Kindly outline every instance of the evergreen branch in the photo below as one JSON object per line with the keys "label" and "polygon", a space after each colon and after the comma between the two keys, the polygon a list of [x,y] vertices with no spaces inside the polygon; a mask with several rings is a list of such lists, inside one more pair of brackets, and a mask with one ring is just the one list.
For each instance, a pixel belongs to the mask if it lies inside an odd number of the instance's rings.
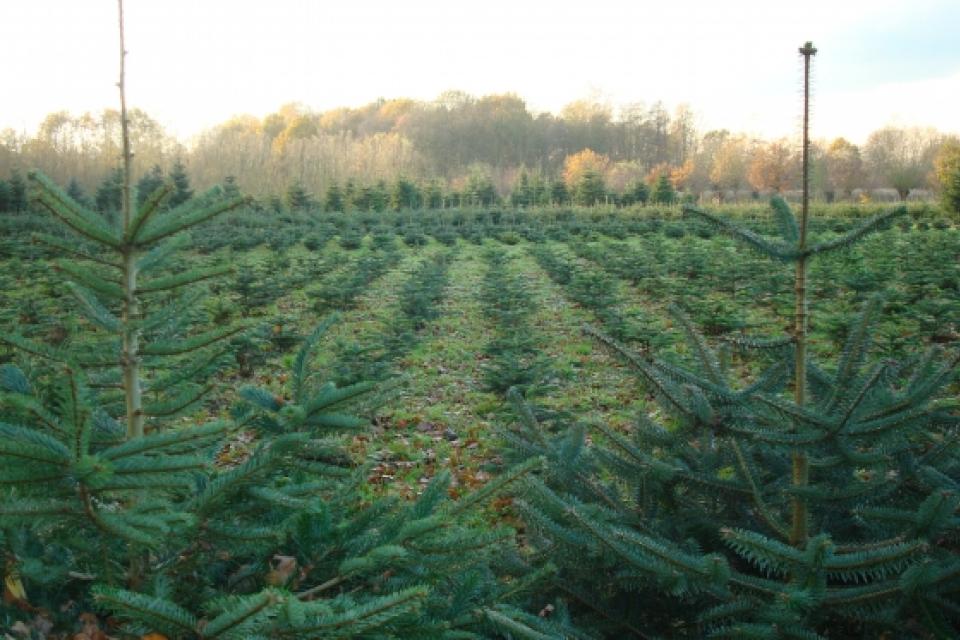
{"label": "evergreen branch", "polygon": [[152,248],[137,261],[137,271],[140,273],[145,273],[158,266],[166,264],[168,258],[175,253],[189,245],[189,235],[182,235],[180,236],[175,236],[167,241]]}
{"label": "evergreen branch", "polygon": [[177,367],[162,377],[158,377],[144,386],[144,391],[161,391],[175,386],[185,381],[193,380],[226,355],[232,352],[229,348],[221,348],[201,353],[199,357],[188,363],[178,363]]}
{"label": "evergreen branch", "polygon": [[21,369],[13,364],[7,363],[0,366],[0,390],[13,393],[20,395],[31,395],[33,391],[28,379]]}
{"label": "evergreen branch", "polygon": [[91,293],[76,283],[68,281],[66,284],[68,288],[80,304],[80,309],[85,317],[92,323],[110,333],[117,333],[120,329],[120,321]]}
{"label": "evergreen branch", "polygon": [[734,334],[727,334],[718,338],[722,341],[740,348],[761,350],[774,349],[778,349],[792,345],[795,341],[794,336],[787,336],[779,338],[761,339],[751,338],[747,336]]}
{"label": "evergreen branch", "polygon": [[245,462],[239,466],[218,474],[192,499],[189,506],[195,512],[204,515],[220,500],[230,493],[244,487],[259,475],[272,467],[274,463],[272,448],[266,449],[260,448]]}
{"label": "evergreen branch", "polygon": [[875,216],[838,238],[815,245],[806,251],[806,255],[817,255],[840,248],[847,248],[863,237],[877,230],[891,220],[907,213],[906,206],[899,206],[891,211]]}
{"label": "evergreen branch", "polygon": [[284,636],[311,637],[314,633],[326,631],[336,632],[342,629],[349,629],[351,635],[356,635],[386,624],[395,618],[416,611],[429,594],[429,589],[424,586],[414,586],[392,594],[375,598],[362,605],[352,607],[349,611],[324,617],[285,629],[278,629],[277,633]]}
{"label": "evergreen branch", "polygon": [[122,287],[118,284],[105,280],[84,267],[69,262],[61,261],[55,265],[56,270],[64,272],[69,277],[86,287],[90,289],[115,300],[124,300],[126,296]]}
{"label": "evergreen branch", "polygon": [[206,385],[188,389],[174,397],[161,402],[152,403],[144,405],[142,411],[145,416],[156,418],[159,417],[168,417],[176,414],[199,401],[207,394],[216,387],[211,383]]}
{"label": "evergreen branch", "polygon": [[540,445],[546,447],[548,443],[536,418],[531,407],[525,402],[522,394],[518,388],[514,386],[507,390],[507,399],[509,400],[514,411],[526,428],[526,431],[534,437]]}
{"label": "evergreen branch", "polygon": [[10,396],[6,394],[0,397],[8,407],[16,408],[29,414],[53,432],[62,435],[64,430],[56,416],[45,408],[36,398],[19,395]]}
{"label": "evergreen branch", "polygon": [[236,602],[231,602],[231,607],[210,621],[202,628],[202,638],[216,638],[233,629],[248,622],[283,600],[280,595],[271,590],[267,590],[255,595],[245,597]]}
{"label": "evergreen branch", "polygon": [[668,480],[682,470],[646,454],[616,431],[598,423],[592,423],[591,427],[601,432],[618,448],[625,453],[638,465],[654,472],[657,476]]}
{"label": "evergreen branch", "polygon": [[43,344],[32,341],[20,335],[0,332],[0,341],[18,350],[55,362],[70,365],[71,359],[66,353]]}
{"label": "evergreen branch", "polygon": [[872,297],[863,308],[846,341],[834,382],[834,394],[826,404],[828,411],[833,409],[839,399],[839,394],[849,386],[857,372],[861,367],[865,358],[870,345],[870,338],[871,330],[882,307],[882,297],[877,295]]}
{"label": "evergreen branch", "polygon": [[745,530],[725,527],[720,530],[722,539],[738,554],[768,574],[774,574],[787,575],[796,565],[805,565],[805,554],[800,550],[757,533]]}
{"label": "evergreen branch", "polygon": [[764,394],[757,394],[754,399],[797,424],[824,431],[828,431],[835,427],[835,420],[823,416],[816,412],[809,410],[777,397]]}
{"label": "evergreen branch", "polygon": [[774,213],[774,217],[780,230],[780,234],[787,245],[793,246],[798,243],[800,234],[796,219],[787,202],[781,196],[774,196],[770,202],[771,208]]}
{"label": "evergreen branch", "polygon": [[331,314],[321,322],[303,342],[295,358],[292,369],[292,396],[295,402],[301,403],[305,400],[303,396],[308,375],[309,357],[318,342],[332,325],[339,320],[338,314]]}
{"label": "evergreen branch", "polygon": [[137,294],[150,293],[169,290],[227,274],[233,271],[232,265],[221,266],[204,269],[195,269],[171,276],[156,279],[143,283],[138,283],[137,290]]}
{"label": "evergreen branch", "polygon": [[19,467],[9,468],[0,470],[0,485],[8,485],[31,484],[53,482],[61,480],[65,477],[62,469],[54,467],[46,470],[37,468],[33,465]]}
{"label": "evergreen branch", "polygon": [[529,640],[550,640],[555,636],[549,636],[539,632],[520,622],[504,614],[492,609],[483,609],[482,613],[491,623],[501,631],[510,634],[510,637],[514,637]]}
{"label": "evergreen branch", "polygon": [[106,449],[98,453],[100,457],[107,460],[118,460],[131,456],[150,454],[168,453],[203,447],[224,434],[230,427],[229,423],[222,421],[214,421],[205,425],[183,429],[153,433],[140,438],[126,441],[121,444]]}
{"label": "evergreen branch", "polygon": [[377,385],[372,382],[361,382],[337,388],[332,382],[324,385],[311,400],[305,403],[304,408],[308,418],[313,416],[322,410],[333,408],[347,401],[367,393]]}
{"label": "evergreen branch", "polygon": [[258,542],[269,541],[276,542],[278,538],[284,533],[278,530],[276,526],[252,527],[246,527],[232,526],[224,523],[208,522],[205,525],[205,529],[217,538],[225,538],[228,540],[234,540],[242,542]]}
{"label": "evergreen branch", "polygon": [[[113,491],[150,490],[150,491],[169,490],[184,492],[192,489],[196,486],[195,475],[191,473],[163,470],[153,473],[154,469],[149,469],[142,472],[116,475],[89,484],[91,491],[98,493]],[[194,470],[206,467],[206,463],[194,466]]]}
{"label": "evergreen branch", "polygon": [[743,242],[761,253],[778,260],[786,262],[794,262],[801,256],[800,252],[796,249],[781,243],[771,243],[759,235],[747,229],[742,228],[724,219],[692,206],[685,205],[682,212],[686,215],[695,215],[707,221],[734,238]]}
{"label": "evergreen branch", "polygon": [[96,214],[80,206],[54,183],[39,171],[29,171],[28,178],[34,187],[31,191],[31,199],[39,204],[79,234],[109,247],[120,248],[120,239],[109,229],[102,222]]}
{"label": "evergreen branch", "polygon": [[131,221],[124,234],[124,243],[131,243],[140,231],[141,229],[160,208],[160,206],[164,200],[173,190],[173,186],[170,182],[166,182],[151,193],[139,208],[134,217]]}
{"label": "evergreen branch", "polygon": [[19,498],[0,502],[0,521],[5,519],[47,517],[54,516],[60,517],[81,515],[74,504],[68,501],[51,499],[39,500],[32,500]]}
{"label": "evergreen branch", "polygon": [[538,457],[529,459],[506,470],[480,488],[469,495],[463,497],[446,510],[452,516],[459,515],[501,491],[507,486],[531,472],[542,468],[545,459]]}
{"label": "evergreen branch", "polygon": [[134,621],[145,621],[165,631],[178,630],[177,635],[188,634],[193,635],[196,631],[198,621],[190,612],[171,601],[153,596],[102,585],[98,585],[93,588],[93,596],[95,600],[110,609]]}
{"label": "evergreen branch", "polygon": [[163,535],[168,529],[160,519],[150,519],[149,524],[155,531],[151,532],[145,531],[143,526],[145,523],[139,518],[133,518],[131,514],[99,512],[91,505],[87,511],[88,515],[99,529],[105,532],[118,537],[130,543],[141,545],[150,548],[156,548],[162,543]]}
{"label": "evergreen branch", "polygon": [[917,554],[924,553],[929,549],[929,545],[923,541],[912,541],[889,545],[879,548],[868,550],[859,550],[847,554],[830,556],[824,564],[824,568],[830,575],[848,579],[852,577],[859,579],[866,577],[874,579],[881,579],[896,571],[901,570],[906,563]]}
{"label": "evergreen branch", "polygon": [[823,597],[823,603],[830,606],[847,605],[861,605],[879,600],[902,597],[899,580],[889,580],[887,581],[856,587],[840,587],[828,588]]}
{"label": "evergreen branch", "polygon": [[122,270],[122,265],[107,258],[100,257],[85,251],[69,241],[48,234],[36,232],[31,236],[33,241],[81,258],[120,270]]}
{"label": "evergreen branch", "polygon": [[219,328],[180,340],[171,340],[159,341],[145,345],[140,352],[145,355],[155,355],[159,356],[176,355],[191,352],[249,329],[249,324],[239,324],[234,326]]}
{"label": "evergreen branch", "polygon": [[242,205],[247,201],[245,197],[238,196],[211,204],[197,210],[183,212],[179,214],[173,213],[165,218],[145,227],[140,229],[137,235],[131,241],[139,247],[145,247],[165,238],[202,223],[216,216]]}
{"label": "evergreen branch", "polygon": [[55,465],[62,465],[69,464],[73,458],[71,451],[59,441],[47,435],[34,430],[4,423],[0,423],[0,456],[16,458],[33,462]]}
{"label": "evergreen branch", "polygon": [[741,471],[751,491],[754,501],[762,520],[776,533],[784,539],[789,539],[790,531],[783,523],[779,522],[775,515],[771,512],[763,497],[755,480],[754,476],[738,442],[732,438],[729,441],[734,453]]}
{"label": "evergreen branch", "polygon": [[166,455],[134,457],[127,456],[120,459],[114,459],[113,469],[114,473],[122,475],[127,474],[132,475],[150,473],[172,473],[184,471],[191,471],[205,468],[210,465],[205,458],[194,455]]}
{"label": "evergreen branch", "polygon": [[178,326],[194,307],[203,295],[203,291],[193,290],[188,290],[186,294],[174,301],[166,303],[159,311],[137,321],[132,321],[131,326],[138,329],[142,332],[161,330],[165,333],[170,333],[170,326]]}
{"label": "evergreen branch", "polygon": [[869,393],[883,380],[889,368],[889,363],[880,363],[875,367],[873,371],[864,381],[861,385],[856,395],[848,402],[843,414],[839,419],[835,428],[835,432],[840,432],[850,421],[854,413],[861,405],[868,396]]}
{"label": "evergreen branch", "polygon": [[308,426],[325,428],[335,430],[353,430],[368,424],[368,420],[356,417],[357,416],[341,413],[319,413],[311,415],[304,424]]}
{"label": "evergreen branch", "polygon": [[716,356],[708,347],[703,337],[696,329],[688,316],[677,305],[670,305],[669,311],[675,322],[679,324],[694,352],[701,367],[706,374],[708,379],[714,384],[722,388],[726,388],[726,384],[720,369],[719,362]]}
{"label": "evergreen branch", "polygon": [[922,419],[935,415],[935,411],[921,405],[920,407],[907,408],[896,413],[877,418],[870,417],[856,422],[848,427],[845,431],[845,435],[861,437],[868,436],[877,436],[908,424],[916,424],[922,422]]}
{"label": "evergreen branch", "polygon": [[681,390],[660,377],[648,362],[631,352],[624,346],[609,336],[589,325],[584,325],[583,331],[597,339],[601,344],[608,347],[634,367],[643,377],[656,394],[673,413],[685,416],[694,417]]}
{"label": "evergreen branch", "polygon": [[777,393],[784,385],[788,376],[788,366],[784,361],[780,361],[773,364],[759,374],[754,382],[737,393],[735,397],[740,401],[744,401],[753,397],[758,394],[764,394],[769,395]]}

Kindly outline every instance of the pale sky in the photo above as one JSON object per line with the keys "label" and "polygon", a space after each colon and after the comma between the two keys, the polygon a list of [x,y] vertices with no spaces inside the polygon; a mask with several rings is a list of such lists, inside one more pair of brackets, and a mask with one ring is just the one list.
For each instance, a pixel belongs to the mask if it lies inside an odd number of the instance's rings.
{"label": "pale sky", "polygon": [[[262,116],[289,102],[300,102],[314,110],[361,105],[383,96],[430,100],[449,88],[476,94],[515,92],[534,110],[557,111],[569,101],[591,96],[617,105],[661,100],[670,108],[686,102],[695,110],[701,132],[718,127],[770,137],[797,133],[801,94],[799,46],[811,39],[820,51],[815,60],[814,137],[844,136],[858,143],[884,124],[933,126],[945,132],[960,132],[960,0],[708,0],[621,0],[488,0],[467,2],[458,0],[127,0],[128,104],[145,110],[182,141],[241,112]],[[62,109],[75,113],[117,106],[118,41],[116,0],[0,0],[0,127],[32,132],[47,113]]]}

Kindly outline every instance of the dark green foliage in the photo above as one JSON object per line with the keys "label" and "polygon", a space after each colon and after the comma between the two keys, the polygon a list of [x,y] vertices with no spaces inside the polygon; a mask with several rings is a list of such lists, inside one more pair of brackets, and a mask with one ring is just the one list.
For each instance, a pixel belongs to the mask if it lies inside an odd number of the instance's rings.
{"label": "dark green foliage", "polygon": [[27,209],[26,183],[18,170],[14,169],[11,173],[10,179],[8,183],[9,187],[9,197],[8,210],[14,213],[21,213]]}
{"label": "dark green foliage", "polygon": [[668,205],[676,203],[677,198],[677,194],[669,178],[666,174],[661,174],[658,178],[653,187],[650,197],[651,202],[658,204],[664,204]]}
{"label": "dark green foliage", "polygon": [[80,184],[75,178],[71,178],[65,193],[73,200],[79,204],[86,207],[90,206],[89,202]]}
{"label": "dark green foliage", "polygon": [[946,210],[955,214],[960,214],[960,162],[956,162],[952,169],[944,179],[945,184],[943,185],[942,194],[943,205]]}
{"label": "dark green foliage", "polygon": [[227,175],[224,179],[222,187],[224,197],[231,198],[241,195],[239,188],[236,182],[236,177],[232,175]]}
{"label": "dark green foliage", "polygon": [[[561,566],[556,588],[574,601],[582,621],[610,636],[815,638],[829,631],[830,636],[922,638],[957,635],[955,584],[960,565],[953,543],[960,467],[952,434],[959,425],[956,402],[938,399],[955,380],[960,356],[935,350],[904,362],[870,361],[871,338],[882,304],[874,299],[853,324],[838,362],[832,367],[807,366],[809,403],[799,407],[784,393],[793,365],[789,340],[741,341],[738,348],[755,350],[762,367],[747,384],[734,385],[729,357],[713,349],[683,312],[674,311],[674,325],[688,338],[687,358],[680,363],[633,351],[601,331],[587,330],[631,367],[657,401],[662,416],[656,423],[645,413],[625,432],[605,425],[541,421],[535,409],[515,398],[519,424],[507,436],[515,456],[546,456],[547,473],[530,482],[519,508],[529,528],[531,544]],[[783,261],[796,237],[791,212],[781,200],[775,202],[781,235],[776,241],[735,231],[755,248],[772,247],[767,256]],[[819,256],[848,245],[879,225],[873,220],[837,239],[814,243],[809,254]],[[791,545],[789,521],[798,498],[808,506],[810,534],[799,544]],[[810,460],[809,482],[791,481],[792,458],[799,451]]]}
{"label": "dark green foliage", "polygon": [[324,203],[324,211],[331,212],[340,212],[344,211],[343,195],[339,187],[335,181],[328,186],[325,194]]}
{"label": "dark green foliage", "polygon": [[194,193],[190,185],[190,181],[186,171],[186,168],[181,159],[177,157],[169,173],[169,178],[172,184],[173,188],[167,203],[170,208],[175,208],[185,203],[192,198]]}
{"label": "dark green foliage", "polygon": [[635,204],[640,205],[646,205],[650,197],[650,190],[647,184],[642,181],[637,181],[623,194],[622,203],[627,206]]}
{"label": "dark green foliage", "polygon": [[415,183],[403,177],[399,177],[396,181],[393,186],[390,193],[390,206],[394,211],[398,211],[402,209],[417,209],[421,207],[422,203],[422,195],[419,189]]}
{"label": "dark green foliage", "polygon": [[[94,608],[113,617],[118,637],[140,637],[152,631],[179,638],[486,637],[500,635],[531,637],[575,633],[562,613],[547,622],[523,610],[526,606],[543,607],[538,588],[552,568],[531,569],[514,546],[515,532],[508,528],[470,525],[465,514],[542,464],[537,458],[507,469],[476,492],[451,501],[449,471],[440,471],[413,502],[370,497],[363,487],[370,468],[350,458],[343,435],[365,428],[369,419],[356,415],[373,386],[364,382],[343,386],[322,382],[310,364],[331,318],[312,333],[292,360],[287,389],[244,388],[230,418],[197,424],[169,419],[201,399],[223,354],[215,345],[230,338],[257,348],[255,336],[229,324],[201,332],[191,329],[198,295],[170,298],[170,292],[226,273],[225,267],[169,268],[169,257],[184,244],[172,237],[242,202],[220,199],[215,191],[161,214],[160,208],[171,187],[160,188],[117,230],[74,202],[42,175],[33,173],[34,201],[84,240],[72,242],[42,237],[51,248],[67,248],[99,267],[63,262],[59,267],[75,281],[68,286],[104,344],[60,350],[11,334],[2,340],[21,351],[27,367],[0,367],[0,542],[8,566],[17,566],[32,601],[64,627]],[[443,252],[419,266],[403,289],[396,336],[418,331],[436,314],[451,256]],[[128,350],[130,298],[149,300],[164,296],[136,321],[135,359],[144,369],[134,374],[148,392],[142,409],[150,428],[144,433],[131,433],[114,371],[130,376],[129,359],[117,355],[120,339]],[[394,252],[363,255],[347,272],[354,277],[332,298],[346,302],[398,261]],[[295,333],[279,318],[261,342],[285,349]],[[242,436],[248,448],[239,459],[221,460],[225,445]],[[278,274],[290,268],[290,259],[278,253],[267,269]],[[142,278],[128,292],[130,253]]]}
{"label": "dark green foliage", "polygon": [[97,188],[94,198],[95,205],[97,210],[104,214],[116,213],[121,209],[123,173],[121,169],[113,169],[104,179]]}
{"label": "dark green foliage", "polygon": [[[141,208],[146,201],[155,191],[163,186],[164,182],[163,171],[159,165],[154,165],[149,171],[140,178],[136,185],[136,206]],[[68,190],[68,195],[74,196]]]}
{"label": "dark green foliage", "polygon": [[551,182],[549,194],[551,203],[558,205],[568,204],[569,200],[569,194],[565,182],[562,180],[555,180]]}
{"label": "dark green foliage", "polygon": [[589,170],[584,172],[577,183],[574,187],[573,199],[575,203],[584,206],[592,206],[605,201],[607,193],[603,178],[597,171]]}
{"label": "dark green foliage", "polygon": [[494,336],[484,349],[489,359],[484,366],[484,383],[487,389],[505,395],[508,389],[515,388],[525,393],[533,387],[540,387],[549,372],[549,363],[539,354],[544,344],[530,326],[528,320],[534,309],[534,302],[522,277],[508,272],[509,258],[502,249],[492,249],[486,255],[488,269],[481,292],[485,315],[494,325]]}
{"label": "dark green foliage", "polygon": [[12,196],[10,184],[4,180],[0,180],[0,212],[7,212],[12,210]]}
{"label": "dark green foliage", "polygon": [[290,185],[285,195],[285,205],[292,211],[302,211],[312,207],[312,197],[303,186],[301,182],[297,181]]}

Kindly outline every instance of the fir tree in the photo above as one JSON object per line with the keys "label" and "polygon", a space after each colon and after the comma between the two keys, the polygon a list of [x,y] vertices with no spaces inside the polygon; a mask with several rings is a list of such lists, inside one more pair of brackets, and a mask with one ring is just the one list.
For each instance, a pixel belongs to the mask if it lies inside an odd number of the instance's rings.
{"label": "fir tree", "polygon": [[395,212],[404,209],[419,209],[422,203],[422,195],[416,184],[406,178],[400,177],[394,184],[390,196],[390,206]]}
{"label": "fir tree", "polygon": [[147,198],[163,185],[164,181],[163,173],[161,167],[155,164],[150,170],[141,177],[136,186],[136,203],[138,207],[142,207]]}
{"label": "fir tree", "polygon": [[650,195],[650,200],[657,204],[664,204],[669,205],[675,203],[677,198],[676,192],[669,178],[666,174],[661,174],[657,180]]}
{"label": "fir tree", "polygon": [[606,189],[603,178],[598,172],[591,170],[586,170],[580,178],[575,187],[574,194],[574,199],[577,204],[585,206],[592,206],[605,201]]}
{"label": "fir tree", "polygon": [[7,212],[12,210],[12,195],[10,185],[6,180],[0,180],[0,212]]}
{"label": "fir tree", "polygon": [[[243,203],[243,198],[224,199],[218,188],[163,212],[162,204],[177,188],[169,181],[134,209],[129,178],[131,162],[124,85],[123,5],[121,1],[121,122],[124,144],[119,225],[111,225],[70,198],[40,172],[30,172],[31,199],[75,236],[36,234],[36,240],[75,258],[57,264],[101,344],[56,349],[16,334],[0,336],[2,342],[19,350],[24,366],[0,366],[0,532],[5,592],[2,614],[11,614],[8,601],[20,606],[15,619],[45,611],[65,627],[95,607],[112,615],[111,635],[137,638],[159,633],[171,638],[473,638],[506,633],[535,638],[575,634],[563,612],[547,622],[518,608],[537,597],[539,583],[552,569],[532,571],[512,548],[513,530],[465,525],[463,514],[541,465],[537,458],[507,470],[481,489],[454,502],[448,496],[451,474],[440,471],[414,503],[360,497],[369,468],[354,464],[337,436],[363,427],[367,421],[354,415],[373,387],[365,382],[345,387],[319,382],[310,364],[331,317],[307,338],[291,363],[289,400],[268,389],[245,388],[231,417],[194,425],[170,420],[210,390],[209,373],[218,358],[217,346],[243,329],[239,325],[200,331],[190,326],[192,300],[171,294],[223,274],[226,268],[164,270],[183,243],[177,236]],[[258,439],[245,461],[233,466],[213,465],[218,450],[240,430],[256,432]]]}
{"label": "fir tree", "polygon": [[123,181],[123,170],[118,168],[113,170],[108,174],[97,188],[95,195],[95,205],[97,210],[102,214],[109,215],[118,212],[122,207]]}
{"label": "fir tree", "polygon": [[561,179],[552,181],[550,188],[550,199],[553,204],[562,205],[569,202],[569,194],[565,182]]}
{"label": "fir tree", "polygon": [[227,175],[224,179],[222,187],[224,197],[229,198],[235,197],[240,195],[240,191],[236,181],[236,177],[232,175]]}
{"label": "fir tree", "polygon": [[310,195],[299,181],[290,185],[287,190],[285,199],[287,207],[292,211],[302,211],[310,208],[312,203],[312,199]]}
{"label": "fir tree", "polygon": [[650,191],[648,185],[642,181],[637,181],[624,193],[623,202],[628,205],[633,204],[646,205],[650,197]]}
{"label": "fir tree", "polygon": [[328,187],[325,194],[324,203],[324,211],[331,212],[343,212],[344,208],[343,195],[337,183],[333,182]]}
{"label": "fir tree", "polygon": [[[632,368],[659,404],[658,421],[644,412],[627,432],[602,424],[566,424],[527,405],[514,393],[520,425],[507,435],[519,457],[546,456],[549,472],[527,484],[525,499],[517,505],[529,527],[531,545],[561,566],[556,588],[576,602],[582,621],[612,637],[657,636],[704,638],[957,637],[960,558],[955,545],[960,467],[954,435],[959,425],[955,401],[940,398],[956,377],[960,354],[933,350],[904,362],[870,360],[871,332],[883,307],[880,299],[870,301],[850,331],[838,363],[821,367],[807,354],[808,295],[807,262],[848,247],[906,212],[901,208],[863,222],[838,238],[817,241],[810,233],[807,194],[798,217],[781,198],[771,202],[780,235],[772,239],[691,206],[684,213],[710,224],[778,263],[794,267],[795,322],[788,336],[740,336],[716,351],[680,309],[673,309],[674,323],[687,337],[690,357],[685,363],[634,352],[596,328],[585,329]],[[747,383],[736,383],[729,349],[753,355],[765,366]],[[808,43],[801,51],[808,63],[814,49]]]}
{"label": "fir tree", "polygon": [[14,169],[11,173],[9,184],[10,201],[9,202],[9,210],[15,213],[21,213],[26,210],[27,205],[26,188],[26,183],[18,170]]}
{"label": "fir tree", "polygon": [[186,168],[181,159],[177,158],[174,163],[169,175],[173,188],[172,192],[170,193],[167,205],[171,208],[175,208],[185,203],[193,197],[193,190],[191,189],[189,177],[186,171]]}
{"label": "fir tree", "polygon": [[75,178],[71,178],[66,191],[67,195],[73,200],[83,206],[88,207],[90,206],[84,190]]}

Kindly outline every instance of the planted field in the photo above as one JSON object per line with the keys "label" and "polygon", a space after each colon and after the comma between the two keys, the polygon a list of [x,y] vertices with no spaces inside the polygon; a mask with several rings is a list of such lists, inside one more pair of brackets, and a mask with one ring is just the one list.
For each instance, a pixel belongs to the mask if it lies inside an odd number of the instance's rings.
{"label": "planted field", "polygon": [[[727,383],[776,396],[784,390],[773,355],[749,356],[743,345],[789,345],[794,311],[792,266],[773,262],[697,219],[681,219],[673,208],[635,215],[547,209],[530,212],[492,210],[356,215],[309,214],[271,218],[241,209],[188,232],[189,241],[143,253],[142,270],[169,248],[178,251],[151,274],[153,285],[142,285],[145,335],[144,411],[147,441],[162,420],[185,438],[198,425],[224,424],[206,462],[182,459],[182,471],[145,458],[144,478],[177,473],[175,485],[192,482],[183,471],[206,463],[214,479],[198,494],[201,528],[188,533],[178,561],[151,551],[136,561],[141,572],[177,573],[197,563],[184,587],[145,587],[158,598],[190,586],[213,598],[230,584],[255,609],[263,585],[295,594],[312,617],[321,605],[339,607],[343,624],[364,624],[365,607],[385,607],[396,616],[376,623],[403,637],[437,624],[433,632],[518,633],[518,637],[615,637],[665,625],[687,637],[724,629],[725,614],[687,616],[681,608],[622,608],[620,583],[642,579],[625,567],[649,565],[655,590],[670,583],[682,599],[737,602],[670,569],[667,557],[701,580],[723,584],[730,567],[682,542],[674,548],[645,547],[643,520],[671,510],[687,514],[696,530],[689,489],[650,502],[645,492],[668,478],[683,478],[720,495],[732,490],[746,517],[782,527],[758,488],[783,462],[756,444],[740,444],[723,454],[721,427],[707,440],[682,434],[693,424],[714,424],[677,408],[694,401],[687,372],[704,362],[725,372]],[[76,271],[52,249],[69,236],[50,236],[45,217],[6,218],[0,257],[4,389],[10,413],[63,426],[69,407],[88,406],[94,441],[108,445],[124,414],[122,386],[106,369],[120,345],[109,329],[111,312],[65,281],[62,271],[109,294],[109,281]],[[873,329],[872,359],[916,362],[927,347],[956,348],[960,310],[960,232],[926,208],[916,208],[850,248],[818,256],[811,270],[809,350],[827,375],[839,374],[862,343],[855,327],[865,304],[883,310]],[[90,567],[81,553],[68,559],[11,537],[23,579],[52,603]],[[148,549],[162,548],[154,535],[181,526],[138,510],[130,520],[95,519],[93,526]],[[832,247],[872,212],[845,207],[820,209],[811,224],[811,242]],[[110,467],[114,478],[131,471],[114,463],[126,450],[116,445],[69,463],[68,481]],[[118,491],[144,489],[142,483],[106,477],[91,481],[90,511],[119,508]],[[64,397],[58,353],[73,353],[71,362],[88,368],[83,399]],[[763,209],[738,208],[725,213],[764,238],[779,231]],[[278,435],[304,447],[285,468],[266,461]],[[45,506],[13,491],[7,515],[51,517]],[[136,590],[97,592],[99,601],[120,611],[140,603]],[[327,638],[295,616],[257,628]],[[752,562],[763,544],[739,537],[730,543]],[[158,620],[155,627],[173,636],[201,622]],[[583,587],[607,575],[600,608]],[[888,375],[895,389],[921,385],[893,367]],[[735,403],[712,377],[709,403]],[[866,484],[877,461],[857,447]],[[68,490],[53,509],[77,518]],[[671,437],[707,458],[672,453]],[[773,446],[786,449],[805,432],[788,431]],[[320,440],[295,440],[302,424],[320,432]],[[80,243],[75,253],[103,260],[93,243]],[[770,546],[763,562],[776,563],[790,552]],[[753,424],[740,435],[764,440],[771,433]],[[928,424],[953,424],[947,404]],[[814,418],[777,405],[777,411],[815,425]],[[887,575],[851,567],[855,581]],[[361,607],[350,598],[359,589],[373,589]],[[464,565],[459,553],[475,544],[477,555]],[[446,599],[445,589],[463,590],[463,601]],[[939,435],[924,447],[953,446]],[[213,503],[227,508],[227,516],[212,516]],[[207,494],[224,485],[224,502]],[[896,438],[883,446],[903,454]],[[920,361],[918,377],[935,365]],[[191,545],[213,533],[217,542]],[[4,471],[14,481],[30,474]]]}
{"label": "planted field", "polygon": [[[477,211],[433,215],[307,216],[265,221],[258,213],[233,214],[216,225],[194,232],[194,248],[181,255],[171,273],[198,267],[231,267],[231,273],[197,289],[197,318],[216,326],[243,319],[248,329],[231,340],[231,356],[219,363],[213,392],[182,409],[185,415],[214,416],[226,411],[242,384],[262,384],[282,396],[290,395],[284,374],[299,343],[326,317],[338,316],[319,343],[316,364],[322,375],[342,386],[364,380],[388,382],[389,396],[373,412],[374,432],[360,436],[359,456],[382,461],[375,482],[409,496],[441,466],[449,466],[456,478],[475,485],[497,469],[499,432],[513,420],[503,401],[512,385],[548,408],[623,426],[647,407],[642,388],[628,370],[582,330],[592,325],[639,352],[653,350],[683,361],[687,350],[666,309],[678,304],[714,343],[728,337],[770,338],[784,334],[792,313],[792,274],[703,225],[663,217],[585,216],[547,211],[533,214]],[[821,262],[813,271],[811,343],[818,354],[835,361],[859,306],[873,294],[884,293],[886,316],[877,331],[878,355],[902,358],[932,343],[949,344],[959,339],[955,319],[960,316],[960,234],[948,225],[931,226],[921,213],[886,232],[871,237],[861,246]],[[16,332],[56,347],[89,341],[90,329],[52,265],[50,253],[28,241],[31,229],[43,229],[43,219],[12,219],[3,246],[3,332]],[[857,220],[828,211],[817,223],[819,237],[829,239],[849,229]],[[767,223],[758,219],[751,224],[763,232]],[[16,353],[8,348],[0,357],[9,361]]]}

